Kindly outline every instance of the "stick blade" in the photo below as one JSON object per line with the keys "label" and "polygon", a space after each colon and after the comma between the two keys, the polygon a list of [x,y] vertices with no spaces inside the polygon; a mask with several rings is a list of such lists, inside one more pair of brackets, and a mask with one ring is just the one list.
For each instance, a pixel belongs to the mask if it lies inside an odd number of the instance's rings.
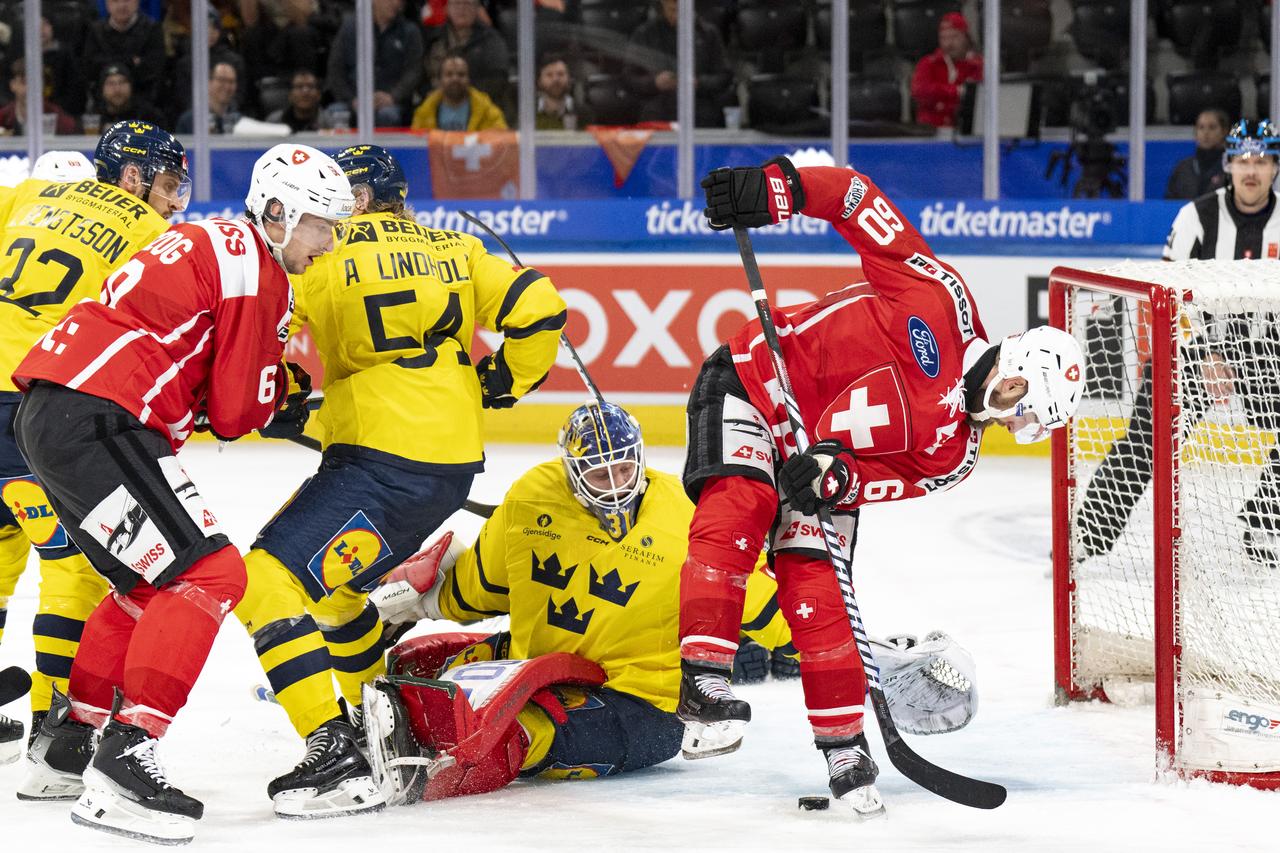
{"label": "stick blade", "polygon": [[0,705],[5,705],[27,694],[31,688],[32,682],[30,675],[22,667],[12,666],[0,671]]}
{"label": "stick blade", "polygon": [[874,687],[871,692],[873,706],[880,724],[887,754],[894,767],[907,778],[919,786],[953,802],[973,808],[994,809],[1003,804],[1007,797],[1007,790],[1001,785],[964,776],[933,764],[916,753],[905,741],[894,725],[882,690]]}

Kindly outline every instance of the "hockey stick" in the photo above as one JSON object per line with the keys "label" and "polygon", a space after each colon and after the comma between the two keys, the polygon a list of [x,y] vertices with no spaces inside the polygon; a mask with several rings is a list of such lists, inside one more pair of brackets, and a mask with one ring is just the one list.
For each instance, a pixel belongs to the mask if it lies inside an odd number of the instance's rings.
{"label": "hockey stick", "polygon": [[[852,587],[850,563],[842,548],[829,510],[820,508],[818,515],[828,555],[836,576],[849,621],[865,671],[872,704],[890,761],[905,776],[918,785],[956,803],[977,808],[994,809],[1005,801],[1007,793],[1005,788],[997,784],[962,776],[933,764],[915,753],[903,739],[894,722],[879,679],[879,673]],[[781,393],[785,410],[799,453],[805,453],[810,443],[802,421],[771,314],[770,306],[749,235],[744,228],[735,227],[733,231]]]}
{"label": "hockey stick", "polygon": [[30,690],[32,685],[32,679],[24,668],[17,666],[11,666],[0,672],[0,707],[26,695]]}
{"label": "hockey stick", "polygon": [[[581,379],[589,392],[598,404],[604,404],[604,399],[598,387],[593,381],[575,348],[565,333],[561,332],[559,340],[561,345],[568,353]],[[525,266],[507,243],[489,226],[469,211],[462,210],[460,215],[484,231],[499,243],[509,256],[515,266],[522,268]]]}

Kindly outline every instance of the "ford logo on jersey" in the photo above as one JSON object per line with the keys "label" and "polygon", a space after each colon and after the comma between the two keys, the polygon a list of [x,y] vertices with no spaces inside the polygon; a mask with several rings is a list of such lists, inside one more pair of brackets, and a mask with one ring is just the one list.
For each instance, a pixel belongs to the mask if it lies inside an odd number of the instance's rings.
{"label": "ford logo on jersey", "polygon": [[911,347],[914,357],[922,371],[930,378],[935,378],[939,375],[940,367],[939,354],[936,340],[931,330],[925,322],[917,317],[911,316],[908,321],[908,328]]}

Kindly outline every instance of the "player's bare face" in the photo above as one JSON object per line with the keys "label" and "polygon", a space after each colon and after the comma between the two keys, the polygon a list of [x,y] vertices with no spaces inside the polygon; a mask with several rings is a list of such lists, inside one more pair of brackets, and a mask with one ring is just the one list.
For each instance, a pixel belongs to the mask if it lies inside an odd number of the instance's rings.
{"label": "player's bare face", "polygon": [[284,267],[289,274],[297,275],[303,272],[313,264],[315,259],[332,250],[334,245],[334,222],[311,214],[303,214],[293,230],[289,241],[283,250]]}
{"label": "player's bare face", "polygon": [[1277,175],[1276,157],[1265,156],[1234,156],[1228,164],[1230,173],[1234,199],[1237,209],[1244,213],[1256,212],[1264,207]]}
{"label": "player's bare face", "polygon": [[594,466],[583,473],[582,482],[596,497],[608,498],[629,490],[636,482],[639,476],[639,465],[633,460],[620,460],[615,462]]}
{"label": "player's bare face", "polygon": [[175,212],[180,212],[186,208],[189,195],[190,181],[170,172],[162,172],[157,175],[153,181],[146,200],[149,205],[160,215],[168,221]]}

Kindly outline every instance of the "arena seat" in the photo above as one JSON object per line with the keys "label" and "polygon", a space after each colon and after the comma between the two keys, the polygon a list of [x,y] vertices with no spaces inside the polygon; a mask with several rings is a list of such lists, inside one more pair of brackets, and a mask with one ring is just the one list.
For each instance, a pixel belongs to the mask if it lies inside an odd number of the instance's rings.
{"label": "arena seat", "polygon": [[1234,120],[1241,116],[1242,98],[1239,84],[1234,74],[1220,71],[1199,71],[1186,74],[1168,76],[1167,81],[1169,96],[1169,123],[1176,125],[1192,125],[1202,110],[1212,108],[1222,109]]}

